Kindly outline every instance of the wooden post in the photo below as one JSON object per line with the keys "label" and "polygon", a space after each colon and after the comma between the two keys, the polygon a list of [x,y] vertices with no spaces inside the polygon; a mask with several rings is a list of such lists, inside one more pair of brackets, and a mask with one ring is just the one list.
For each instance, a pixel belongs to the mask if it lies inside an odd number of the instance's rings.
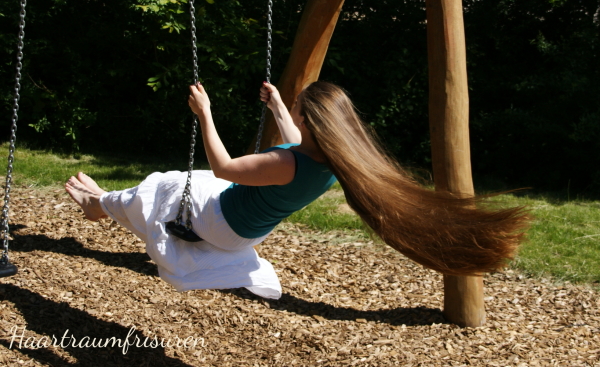
{"label": "wooden post", "polygon": [[[289,60],[280,79],[276,85],[286,106],[291,109],[296,97],[304,87],[318,79],[331,37],[338,19],[344,0],[309,0],[304,9],[295,38]],[[282,143],[280,133],[273,116],[269,111],[266,118],[263,136],[260,146],[260,150]],[[254,151],[256,140],[248,148],[248,155]]]}
{"label": "wooden post", "polygon": [[[466,63],[466,52],[462,4],[462,0],[426,0],[429,79],[429,116],[432,151],[433,170],[436,190],[448,191],[460,196],[474,196],[474,191],[471,173],[469,134],[469,102]],[[483,325],[485,321],[485,311],[483,299],[483,277],[474,277],[444,276],[444,314],[449,321],[464,327],[474,327]]]}

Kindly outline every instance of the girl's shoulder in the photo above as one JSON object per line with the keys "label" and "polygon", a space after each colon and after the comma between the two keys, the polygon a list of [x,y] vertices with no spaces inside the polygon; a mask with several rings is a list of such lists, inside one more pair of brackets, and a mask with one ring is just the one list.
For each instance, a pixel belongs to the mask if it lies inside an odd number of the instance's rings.
{"label": "girl's shoulder", "polygon": [[283,149],[288,149],[295,146],[297,146],[300,144],[291,143],[287,143],[289,144],[282,144],[274,146],[273,146],[262,151],[261,152],[261,153],[265,153],[276,150]]}
{"label": "girl's shoulder", "polygon": [[282,144],[265,149],[262,153],[265,153],[277,150],[282,150],[280,149],[288,150],[292,152],[296,155],[298,153],[304,156],[309,158],[313,161],[320,164],[326,164],[326,159],[322,153],[313,151],[303,148],[300,144],[294,143],[289,143],[287,144]]}

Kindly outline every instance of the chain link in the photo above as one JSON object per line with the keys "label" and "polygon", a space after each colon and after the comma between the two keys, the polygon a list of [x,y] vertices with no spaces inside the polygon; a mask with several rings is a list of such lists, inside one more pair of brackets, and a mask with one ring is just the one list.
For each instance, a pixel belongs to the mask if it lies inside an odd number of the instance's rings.
{"label": "chain link", "polygon": [[[271,74],[271,62],[272,40],[272,7],[273,3],[272,0],[268,0],[267,27],[267,44],[266,67],[266,81],[270,84]],[[258,154],[260,149],[266,114],[267,107],[265,102],[262,107],[260,123],[258,132],[256,140],[256,144],[254,154]]]}
{"label": "chain link", "polygon": [[19,94],[21,86],[20,84],[22,64],[23,57],[25,17],[26,13],[25,8],[26,4],[26,0],[21,0],[20,22],[19,24],[18,45],[16,71],[14,92],[13,109],[11,133],[8,161],[5,190],[4,204],[0,221],[1,232],[0,237],[3,242],[3,251],[0,260],[0,264],[4,264],[8,263],[9,237],[9,212],[10,192],[11,188],[15,146],[20,94]]}

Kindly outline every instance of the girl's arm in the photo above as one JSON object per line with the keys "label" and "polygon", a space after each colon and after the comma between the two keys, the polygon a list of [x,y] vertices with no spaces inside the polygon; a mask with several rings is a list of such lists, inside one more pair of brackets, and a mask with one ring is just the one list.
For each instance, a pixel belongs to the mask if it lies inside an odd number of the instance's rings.
{"label": "girl's arm", "polygon": [[249,155],[232,159],[223,144],[215,128],[210,108],[210,101],[202,85],[190,85],[190,96],[188,102],[192,110],[198,117],[201,128],[204,145],[209,163],[216,177],[240,184],[252,186],[283,185],[292,181],[295,174],[295,160],[292,152],[287,150],[278,150],[262,154]]}
{"label": "girl's arm", "polygon": [[284,143],[293,143],[300,144],[302,140],[300,131],[294,123],[292,118],[287,108],[283,102],[276,87],[270,83],[264,82],[260,92],[261,100],[266,103],[273,113],[281,134]]}

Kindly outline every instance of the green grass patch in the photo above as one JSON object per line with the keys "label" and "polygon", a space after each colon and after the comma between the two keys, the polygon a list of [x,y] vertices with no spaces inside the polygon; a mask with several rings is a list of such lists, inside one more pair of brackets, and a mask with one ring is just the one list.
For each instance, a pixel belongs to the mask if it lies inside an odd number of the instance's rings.
{"label": "green grass patch", "polygon": [[[174,163],[170,160],[144,157],[119,156],[101,156],[83,155],[75,157],[69,155],[37,150],[31,150],[21,147],[16,147],[14,160],[13,179],[14,184],[29,187],[62,186],[67,179],[81,171],[92,177],[105,190],[119,190],[138,185],[149,174],[157,171],[164,172],[172,170],[180,170],[187,171],[187,162],[186,158]],[[0,156],[8,157],[8,143],[3,143],[0,147]],[[196,169],[206,169],[207,165],[195,164]],[[1,177],[6,175],[5,165],[0,172]]]}
{"label": "green grass patch", "polygon": [[[494,197],[493,201],[500,206],[527,206],[534,218],[531,229],[527,232],[527,240],[522,246],[518,256],[511,266],[534,276],[550,276],[559,281],[579,282],[600,285],[600,201],[560,200],[553,197],[527,196],[507,194]],[[84,155],[76,158],[55,153],[18,148],[15,153],[14,172],[14,184],[30,187],[62,186],[66,179],[82,170],[97,180],[100,186],[108,190],[116,190],[135,186],[149,174],[157,171],[186,170],[187,162],[185,158],[174,163],[170,160],[160,160],[143,157],[115,157]],[[323,196],[302,210],[295,213],[286,220],[290,223],[296,223],[318,231],[333,233],[343,233],[346,238],[364,239],[369,237],[368,232],[359,217],[351,211],[347,205],[340,185],[336,184]],[[8,145],[4,144],[0,146],[0,155],[8,157]]]}
{"label": "green grass patch", "polygon": [[498,199],[506,206],[525,205],[530,209],[534,218],[531,229],[527,233],[527,240],[522,246],[518,256],[512,265],[517,268],[536,276],[551,276],[560,281],[581,282],[587,283],[600,284],[600,201],[567,201],[557,200],[551,197],[519,198],[512,195],[504,195]]}
{"label": "green grass patch", "polygon": [[336,182],[328,192],[302,210],[294,213],[287,219],[288,222],[305,224],[311,228],[325,232],[335,230],[366,230],[365,226],[360,219],[349,207],[346,202],[341,186]]}

